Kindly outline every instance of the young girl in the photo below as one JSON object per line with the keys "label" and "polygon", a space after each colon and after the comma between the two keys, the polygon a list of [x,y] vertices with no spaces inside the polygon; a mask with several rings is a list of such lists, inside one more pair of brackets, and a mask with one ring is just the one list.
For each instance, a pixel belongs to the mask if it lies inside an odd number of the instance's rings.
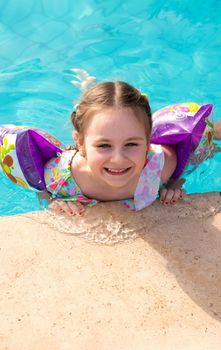
{"label": "young girl", "polygon": [[[55,199],[50,206],[56,211],[63,211],[70,215],[83,215],[86,204],[93,205],[100,201],[120,201],[130,209],[140,210],[153,202],[157,197],[161,184],[167,184],[177,165],[176,150],[171,146],[150,145],[150,137],[152,124],[151,111],[147,97],[125,82],[105,82],[97,85],[84,94],[79,104],[71,116],[75,131],[72,133],[75,141],[75,149],[69,149],[63,152],[59,157],[51,159],[45,166],[45,180],[48,190]],[[179,188],[174,188],[170,185],[161,189],[160,194],[160,202],[166,205],[175,203],[178,199],[183,197],[183,191]]]}

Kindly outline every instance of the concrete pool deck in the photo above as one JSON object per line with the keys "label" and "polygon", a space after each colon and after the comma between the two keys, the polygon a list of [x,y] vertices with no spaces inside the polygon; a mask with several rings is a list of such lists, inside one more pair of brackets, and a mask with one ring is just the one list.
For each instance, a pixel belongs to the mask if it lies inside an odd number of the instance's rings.
{"label": "concrete pool deck", "polygon": [[[41,349],[66,350],[72,349],[87,350],[114,349],[119,350],[142,349],[187,350],[220,350],[221,338],[221,197],[217,194],[189,196],[174,207],[164,207],[157,203],[139,213],[132,213],[119,205],[111,204],[102,204],[88,210],[84,218],[74,218],[72,222],[73,234],[68,234],[60,231],[61,220],[57,221],[50,216],[50,226],[47,222],[47,212],[0,218],[1,235],[0,256],[1,269],[0,286],[0,349],[17,350],[37,350]],[[108,237],[117,228],[119,234],[123,231],[131,234],[132,239],[113,245],[98,244],[93,241],[94,237],[101,237],[101,232]],[[90,236],[90,224],[96,235]],[[74,235],[75,227],[79,236]],[[87,239],[83,236],[87,230]]]}

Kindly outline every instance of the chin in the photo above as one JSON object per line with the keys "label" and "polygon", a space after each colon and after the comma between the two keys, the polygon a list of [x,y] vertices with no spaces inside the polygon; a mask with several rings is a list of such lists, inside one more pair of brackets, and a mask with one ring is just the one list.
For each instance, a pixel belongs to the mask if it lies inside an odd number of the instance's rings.
{"label": "chin", "polygon": [[121,188],[127,186],[129,182],[131,179],[131,178],[129,179],[123,179],[125,180],[121,179],[123,180],[119,179],[119,180],[116,179],[112,181],[108,179],[107,181],[107,178],[105,182],[110,186],[114,188]]}

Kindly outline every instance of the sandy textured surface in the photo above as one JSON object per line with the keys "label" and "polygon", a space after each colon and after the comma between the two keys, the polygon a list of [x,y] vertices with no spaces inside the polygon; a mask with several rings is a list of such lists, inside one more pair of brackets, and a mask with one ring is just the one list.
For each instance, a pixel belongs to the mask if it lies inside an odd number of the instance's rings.
{"label": "sandy textured surface", "polygon": [[156,204],[139,213],[133,213],[117,204],[102,204],[88,210],[84,218],[65,219],[56,217],[45,212],[12,217],[0,217],[0,262],[1,266],[0,285],[0,349],[17,350],[73,350],[113,350],[147,349],[182,350],[221,350],[221,197],[217,194],[191,197],[174,207],[169,208]]}

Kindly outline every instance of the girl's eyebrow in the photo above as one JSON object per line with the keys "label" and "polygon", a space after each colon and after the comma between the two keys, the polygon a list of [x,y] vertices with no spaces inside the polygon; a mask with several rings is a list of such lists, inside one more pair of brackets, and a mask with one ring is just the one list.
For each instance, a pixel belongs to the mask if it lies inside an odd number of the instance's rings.
{"label": "girl's eyebrow", "polygon": [[145,139],[142,137],[132,137],[125,140],[127,141],[136,140],[137,141]]}
{"label": "girl's eyebrow", "polygon": [[[136,141],[140,141],[144,139],[143,137],[130,137],[130,138],[123,140],[127,142],[129,141],[133,141],[131,140]],[[112,142],[110,141],[112,140],[103,138],[99,138],[95,141],[100,142]]]}
{"label": "girl's eyebrow", "polygon": [[111,142],[111,140],[107,139],[100,137],[102,138],[98,138],[94,141],[99,142]]}

